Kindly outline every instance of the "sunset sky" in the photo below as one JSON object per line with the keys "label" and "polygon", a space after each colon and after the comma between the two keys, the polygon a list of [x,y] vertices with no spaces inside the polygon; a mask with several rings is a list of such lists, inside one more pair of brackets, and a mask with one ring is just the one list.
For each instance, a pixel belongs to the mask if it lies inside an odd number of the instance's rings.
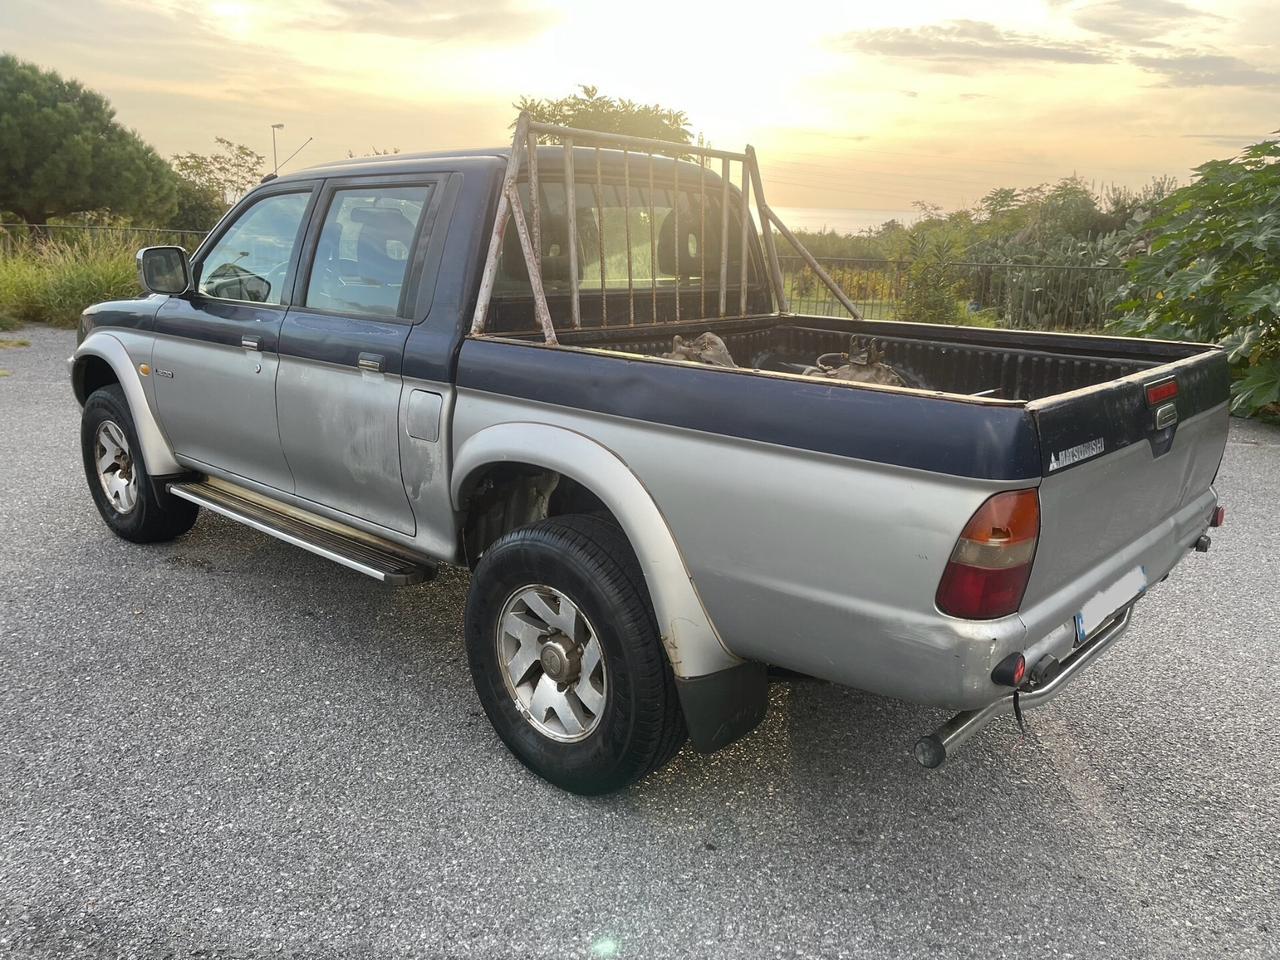
{"label": "sunset sky", "polygon": [[78,79],[109,96],[122,120],[163,152],[212,151],[214,136],[227,136],[271,156],[270,124],[282,121],[281,160],[308,136],[316,137],[291,166],[394,146],[405,151],[502,143],[518,95],[563,96],[580,83],[596,84],[607,94],[679,107],[712,143],[735,147],[750,139],[759,150],[774,205],[897,212],[922,199],[951,208],[973,203],[992,187],[1029,185],[1077,172],[1088,180],[1138,185],[1159,174],[1185,177],[1197,162],[1229,154],[1280,126],[1280,24],[1273,1],[1186,4],[1172,0],[862,3],[816,0],[730,5],[668,0],[621,5],[576,0],[255,0],[4,0],[0,48]]}

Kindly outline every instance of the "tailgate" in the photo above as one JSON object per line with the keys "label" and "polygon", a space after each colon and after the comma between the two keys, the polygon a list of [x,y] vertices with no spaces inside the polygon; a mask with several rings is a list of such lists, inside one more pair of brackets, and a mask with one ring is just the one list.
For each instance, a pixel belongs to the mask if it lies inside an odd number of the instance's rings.
{"label": "tailgate", "polygon": [[1042,460],[1041,533],[1030,580],[1021,609],[1031,636],[1041,636],[1078,614],[1091,601],[1121,604],[1117,590],[1130,595],[1165,576],[1204,530],[1217,500],[1212,485],[1225,447],[1228,425],[1229,374],[1225,352],[1207,347],[1201,353],[1110,382],[1033,402],[1028,406],[1037,424]]}

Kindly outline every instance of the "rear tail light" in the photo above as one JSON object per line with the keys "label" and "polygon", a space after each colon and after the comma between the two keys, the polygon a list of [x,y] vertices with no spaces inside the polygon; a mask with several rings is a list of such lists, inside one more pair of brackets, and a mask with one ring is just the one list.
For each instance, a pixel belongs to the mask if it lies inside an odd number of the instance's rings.
{"label": "rear tail light", "polygon": [[1225,520],[1225,507],[1221,506],[1216,506],[1210,520],[1210,526],[1215,528],[1222,526]]}
{"label": "rear tail light", "polygon": [[965,527],[953,550],[938,587],[936,602],[941,612],[963,619],[994,619],[1015,613],[1020,606],[1030,574],[1038,539],[1040,516],[1037,489],[997,493],[982,504]]}

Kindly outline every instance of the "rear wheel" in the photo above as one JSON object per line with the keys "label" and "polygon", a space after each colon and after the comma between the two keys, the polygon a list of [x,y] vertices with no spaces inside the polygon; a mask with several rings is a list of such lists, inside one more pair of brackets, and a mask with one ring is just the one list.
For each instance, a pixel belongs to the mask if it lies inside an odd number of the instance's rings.
{"label": "rear wheel", "polygon": [[145,543],[170,540],[189,530],[196,520],[198,506],[154,489],[143,463],[135,427],[123,390],[117,383],[96,390],[86,401],[82,414],[81,437],[83,463],[91,494],[102,518],[117,535],[132,542]]}
{"label": "rear wheel", "polygon": [[611,521],[594,516],[576,515],[549,519],[509,533],[490,546],[477,566],[467,604],[466,639],[470,664],[478,696],[498,735],[523,763],[550,782],[579,794],[598,794],[622,788],[665,764],[686,739],[672,673],[662,647],[640,568],[624,535]]}

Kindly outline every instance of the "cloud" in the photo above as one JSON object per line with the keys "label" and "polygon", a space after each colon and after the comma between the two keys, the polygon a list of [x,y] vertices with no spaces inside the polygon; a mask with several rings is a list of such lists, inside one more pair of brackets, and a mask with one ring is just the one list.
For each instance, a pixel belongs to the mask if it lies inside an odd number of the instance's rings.
{"label": "cloud", "polygon": [[318,9],[308,6],[305,13],[298,14],[299,25],[356,33],[441,41],[498,41],[533,38],[551,26],[558,17],[553,11],[531,9],[511,0],[491,0],[485,3],[477,3],[466,0],[330,0]]}
{"label": "cloud", "polygon": [[1129,62],[1163,78],[1162,86],[1177,87],[1238,86],[1280,89],[1280,73],[1255,66],[1237,57],[1209,53],[1187,52],[1168,56],[1134,55]]}
{"label": "cloud", "polygon": [[849,33],[836,40],[841,49],[937,64],[942,68],[966,69],[996,61],[1034,61],[1071,64],[1095,64],[1111,62],[1113,57],[1109,50],[1068,40],[1055,40],[1034,35],[1002,30],[989,23],[969,20],[953,20],[942,23],[915,28],[890,28]]}
{"label": "cloud", "polygon": [[1076,26],[1087,31],[1137,45],[1158,45],[1153,40],[1178,28],[1208,20],[1219,21],[1224,19],[1218,15],[1198,10],[1177,0],[1099,0],[1075,10],[1070,17]]}
{"label": "cloud", "polygon": [[1263,139],[1264,135],[1257,132],[1251,133],[1211,133],[1186,133],[1178,135],[1183,139],[1197,140],[1215,145],[1235,147],[1239,148]]}
{"label": "cloud", "polygon": [[916,28],[888,28],[844,34],[836,44],[841,49],[915,61],[942,71],[963,72],[1000,62],[1038,62],[1069,65],[1117,64],[1126,62],[1158,77],[1162,87],[1236,86],[1280,89],[1280,73],[1235,57],[1204,49],[1183,49],[1152,39],[1178,25],[1207,18],[1222,19],[1216,15],[1200,12],[1176,0],[1101,0],[1077,11],[1073,18],[1077,24],[1107,37],[1091,44],[1003,30],[989,23],[960,19]]}

